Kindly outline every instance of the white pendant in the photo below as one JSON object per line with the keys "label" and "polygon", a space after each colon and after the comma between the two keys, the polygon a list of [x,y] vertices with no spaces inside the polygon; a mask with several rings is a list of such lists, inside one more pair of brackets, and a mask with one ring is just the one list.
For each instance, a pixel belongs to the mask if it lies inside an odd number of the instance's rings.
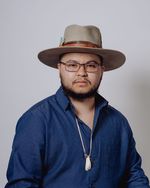
{"label": "white pendant", "polygon": [[90,156],[87,156],[86,158],[85,167],[86,172],[87,171],[91,169],[91,163]]}

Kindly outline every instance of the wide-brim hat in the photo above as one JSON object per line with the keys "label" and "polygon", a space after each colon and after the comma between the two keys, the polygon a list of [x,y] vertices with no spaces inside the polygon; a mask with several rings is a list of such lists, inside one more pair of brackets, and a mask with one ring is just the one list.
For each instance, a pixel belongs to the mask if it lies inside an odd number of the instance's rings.
{"label": "wide-brim hat", "polygon": [[104,68],[105,66],[105,71],[113,70],[114,69],[118,68],[124,64],[125,60],[125,56],[122,52],[115,50],[102,48],[102,39],[100,29],[94,26],[87,26],[71,25],[65,28],[64,36],[61,40],[59,47],[47,49],[43,51],[41,51],[38,55],[39,60],[43,63],[51,67],[56,68],[57,68],[57,64],[58,64],[62,55],[68,53],[85,53],[94,54],[98,55],[102,57]]}

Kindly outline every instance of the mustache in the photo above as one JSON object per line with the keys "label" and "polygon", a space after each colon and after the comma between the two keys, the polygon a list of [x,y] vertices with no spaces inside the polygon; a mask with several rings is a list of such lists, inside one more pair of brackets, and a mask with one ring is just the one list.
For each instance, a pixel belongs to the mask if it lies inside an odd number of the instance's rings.
{"label": "mustache", "polygon": [[73,85],[74,83],[83,82],[88,82],[90,85],[91,83],[88,79],[84,78],[85,79],[76,79],[73,81]]}

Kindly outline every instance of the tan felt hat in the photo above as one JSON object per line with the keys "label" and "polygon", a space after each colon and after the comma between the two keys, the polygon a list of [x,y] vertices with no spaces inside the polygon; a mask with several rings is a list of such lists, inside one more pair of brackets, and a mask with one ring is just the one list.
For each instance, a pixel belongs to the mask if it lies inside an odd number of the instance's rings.
{"label": "tan felt hat", "polygon": [[67,26],[65,30],[63,39],[60,44],[59,47],[48,49],[43,51],[38,54],[38,57],[41,62],[51,67],[56,68],[57,68],[57,64],[59,61],[61,55],[68,53],[86,53],[95,54],[101,56],[103,60],[103,63],[105,67],[105,71],[107,71],[112,70],[118,68],[124,64],[125,60],[125,56],[122,52],[110,49],[106,49],[102,48],[102,39],[101,34],[99,28],[96,27],[91,25],[90,26],[70,25],[68,26]]}

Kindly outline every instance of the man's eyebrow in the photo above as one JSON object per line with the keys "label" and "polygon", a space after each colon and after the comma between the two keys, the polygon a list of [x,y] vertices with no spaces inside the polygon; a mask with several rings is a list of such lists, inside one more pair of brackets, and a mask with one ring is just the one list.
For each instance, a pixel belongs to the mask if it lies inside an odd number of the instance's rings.
{"label": "man's eyebrow", "polygon": [[94,60],[90,60],[85,63],[87,63],[94,62],[99,64],[100,62],[99,61],[92,59]]}
{"label": "man's eyebrow", "polygon": [[[68,64],[71,63],[86,64],[89,63],[94,62],[98,64],[101,64],[101,62],[96,60],[92,59],[84,63],[81,63],[76,60],[70,59],[65,62],[68,63]],[[62,60],[62,62],[63,62],[63,61]]]}
{"label": "man's eyebrow", "polygon": [[70,59],[71,60],[67,60],[66,63],[70,63],[74,62],[75,63],[80,63],[78,61]]}

